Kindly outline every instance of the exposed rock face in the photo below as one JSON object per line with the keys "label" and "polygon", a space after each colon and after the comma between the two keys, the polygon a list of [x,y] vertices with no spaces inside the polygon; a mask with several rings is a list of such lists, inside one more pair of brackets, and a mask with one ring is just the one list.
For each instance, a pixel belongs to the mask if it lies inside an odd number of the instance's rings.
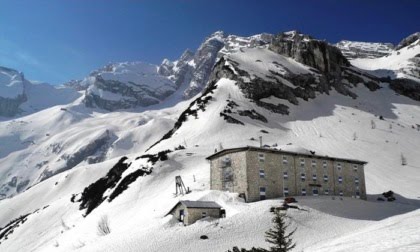
{"label": "exposed rock face", "polygon": [[340,49],[343,55],[349,60],[359,58],[377,58],[389,55],[393,50],[394,47],[392,43],[382,43],[360,42],[343,40],[334,45]]}
{"label": "exposed rock face", "polygon": [[195,69],[188,89],[184,93],[186,98],[192,97],[201,91],[207,82],[213,66],[216,60],[219,51],[223,48],[224,44],[223,38],[224,34],[221,32],[219,33],[215,33],[202,44],[197,51],[194,57]]}
{"label": "exposed rock face", "polygon": [[164,76],[166,76],[175,83],[176,87],[180,87],[187,84],[191,81],[194,70],[194,53],[187,49],[182,55],[178,61],[172,62],[167,59],[165,59],[159,67],[158,72]]}
{"label": "exposed rock face", "polygon": [[23,73],[12,69],[0,66],[0,117],[12,117],[21,116],[36,112],[40,110],[61,104],[67,104],[77,99],[80,95],[79,93],[72,89],[64,87],[59,87],[44,83],[31,83],[30,81],[26,80]]}
{"label": "exposed rock face", "polygon": [[[336,47],[330,45],[326,42],[314,39],[309,36],[293,32],[287,32],[276,36],[266,48],[256,48],[244,49],[236,53],[226,55],[215,65],[208,85],[213,85],[221,78],[226,78],[234,80],[244,93],[245,96],[253,100],[260,106],[277,113],[288,114],[287,106],[270,104],[260,100],[273,96],[287,101],[294,104],[298,104],[298,97],[306,100],[315,98],[317,93],[328,93],[333,89],[344,95],[358,97],[350,89],[361,83],[373,91],[379,88],[379,78],[366,74],[351,66],[349,62]],[[291,61],[290,57],[296,61]]]}
{"label": "exposed rock face", "polygon": [[63,84],[63,86],[74,89],[74,90],[79,91],[83,91],[87,89],[89,87],[85,85],[87,84],[81,80],[71,80]]}
{"label": "exposed rock face", "polygon": [[[102,68],[92,72],[88,77],[81,81],[70,81],[64,85],[79,90],[86,90],[85,101],[86,106],[91,107],[96,107],[112,111],[120,109],[127,109],[137,107],[145,107],[160,103],[177,90],[181,90],[184,99],[188,99],[196,95],[204,89],[208,81],[213,68],[218,59],[227,54],[246,48],[250,48],[260,46],[271,42],[273,35],[269,34],[263,34],[247,37],[242,37],[231,35],[227,36],[221,31],[214,33],[204,40],[195,53],[187,49],[178,60],[174,61],[164,59],[159,67],[153,66],[155,68],[142,66],[139,62],[132,62],[118,63],[106,65]],[[153,74],[154,78],[145,78],[142,76],[152,76]]]}
{"label": "exposed rock face", "polygon": [[279,34],[273,40],[269,47],[269,49],[277,53],[294,59],[298,62],[317,69],[326,74],[333,76],[338,76],[341,72],[341,67],[348,67],[351,65],[348,61],[336,47],[330,46],[327,42],[314,39],[308,35],[301,34],[296,31],[292,31]]}
{"label": "exposed rock face", "polygon": [[406,38],[404,39],[396,46],[395,50],[398,50],[407,46],[411,45],[415,42],[419,40],[420,40],[420,32],[415,32],[417,33],[412,34]]}
{"label": "exposed rock face", "polygon": [[395,79],[390,81],[390,87],[395,91],[400,94],[404,95],[418,101],[420,101],[420,83],[413,81],[415,80],[407,79]]}
{"label": "exposed rock face", "polygon": [[0,97],[0,116],[8,117],[12,117],[20,113],[22,111],[19,107],[20,105],[26,101],[27,101],[27,98],[25,94],[21,94],[14,98],[6,98]]}
{"label": "exposed rock face", "polygon": [[11,117],[16,115],[21,112],[20,105],[27,101],[27,96],[25,92],[25,85],[26,81],[23,74],[15,70],[8,68],[4,67],[0,67],[0,117]]}
{"label": "exposed rock face", "polygon": [[66,153],[62,155],[59,159],[63,160],[64,162],[61,168],[57,168],[53,171],[47,169],[43,170],[43,171],[37,181],[42,181],[54,175],[73,168],[74,167],[85,161],[90,164],[101,162],[105,159],[106,153],[112,141],[116,139],[116,136],[110,131],[107,130],[100,134],[97,138],[83,146],[73,153]]}
{"label": "exposed rock face", "polygon": [[82,86],[88,86],[85,96],[85,103],[87,107],[97,107],[111,111],[136,107],[143,107],[159,103],[161,101],[176,91],[177,87],[171,80],[159,74],[157,66],[139,62],[133,62],[129,63],[124,63],[110,64],[102,68],[91,73],[89,77],[85,78],[82,83],[88,83]]}
{"label": "exposed rock face", "polygon": [[172,62],[168,60],[164,60],[159,68],[159,73],[169,77],[179,86],[184,84],[188,86],[184,92],[184,98],[187,99],[192,97],[202,91],[208,82],[212,69],[218,60],[223,56],[243,49],[244,48],[252,48],[270,43],[274,35],[264,33],[248,37],[243,37],[232,35],[226,35],[222,32],[218,31],[207,37],[195,53],[188,50],[184,53],[178,61]]}

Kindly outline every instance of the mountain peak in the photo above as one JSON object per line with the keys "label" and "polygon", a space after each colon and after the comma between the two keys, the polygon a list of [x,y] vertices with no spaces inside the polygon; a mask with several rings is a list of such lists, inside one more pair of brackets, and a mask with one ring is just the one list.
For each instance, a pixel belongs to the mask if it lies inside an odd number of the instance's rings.
{"label": "mountain peak", "polygon": [[405,38],[397,45],[395,49],[398,50],[405,47],[410,45],[419,40],[420,40],[420,32],[416,32],[412,34]]}

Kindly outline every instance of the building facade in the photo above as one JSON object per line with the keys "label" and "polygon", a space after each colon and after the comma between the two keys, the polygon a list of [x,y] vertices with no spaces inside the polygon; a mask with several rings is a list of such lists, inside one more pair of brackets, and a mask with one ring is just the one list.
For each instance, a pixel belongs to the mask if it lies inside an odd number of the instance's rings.
{"label": "building facade", "polygon": [[308,196],[331,195],[366,199],[366,192],[364,170],[366,162],[362,161],[317,155],[309,153],[303,153],[252,147],[242,147],[244,148],[225,149],[206,158],[210,161],[210,189],[215,190],[227,191],[239,193],[248,202],[252,202],[265,199],[292,196]]}
{"label": "building facade", "polygon": [[221,206],[214,202],[210,201],[180,201],[167,213],[173,215],[177,219],[185,225],[189,225],[195,223],[197,220],[208,217],[217,218],[222,218],[222,210]]}

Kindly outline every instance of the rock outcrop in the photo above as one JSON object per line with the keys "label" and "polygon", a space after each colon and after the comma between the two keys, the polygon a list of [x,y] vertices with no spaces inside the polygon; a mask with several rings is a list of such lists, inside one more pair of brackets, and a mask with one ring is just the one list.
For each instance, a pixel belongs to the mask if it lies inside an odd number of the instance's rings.
{"label": "rock outcrop", "polygon": [[9,68],[4,67],[0,67],[0,117],[11,117],[16,115],[22,112],[20,105],[27,101],[27,96],[25,92],[25,83],[27,82],[24,77],[23,73],[17,71]]}
{"label": "rock outcrop", "polygon": [[83,86],[87,86],[84,100],[87,107],[96,107],[111,111],[115,110],[149,106],[160,102],[177,90],[176,85],[169,79],[159,74],[157,66],[140,62],[135,62],[127,63],[122,63],[110,64],[102,68],[91,73],[89,77],[85,78]]}
{"label": "rock outcrop", "polygon": [[377,58],[389,55],[393,51],[394,45],[391,43],[382,43],[362,42],[350,41],[346,40],[342,40],[334,45],[341,50],[342,54],[349,60],[359,58],[367,58],[371,59],[373,58]]}
{"label": "rock outcrop", "polygon": [[415,42],[420,40],[420,32],[416,32],[405,38],[395,47],[395,50],[398,50],[411,45]]}

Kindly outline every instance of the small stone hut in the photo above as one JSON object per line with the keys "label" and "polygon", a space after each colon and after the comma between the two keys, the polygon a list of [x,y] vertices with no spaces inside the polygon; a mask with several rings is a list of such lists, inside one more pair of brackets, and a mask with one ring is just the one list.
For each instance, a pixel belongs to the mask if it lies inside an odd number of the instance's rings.
{"label": "small stone hut", "polygon": [[215,202],[211,201],[180,201],[164,216],[171,214],[180,221],[184,223],[184,225],[189,225],[195,223],[197,220],[208,217],[217,218],[221,218],[224,211],[220,205]]}

